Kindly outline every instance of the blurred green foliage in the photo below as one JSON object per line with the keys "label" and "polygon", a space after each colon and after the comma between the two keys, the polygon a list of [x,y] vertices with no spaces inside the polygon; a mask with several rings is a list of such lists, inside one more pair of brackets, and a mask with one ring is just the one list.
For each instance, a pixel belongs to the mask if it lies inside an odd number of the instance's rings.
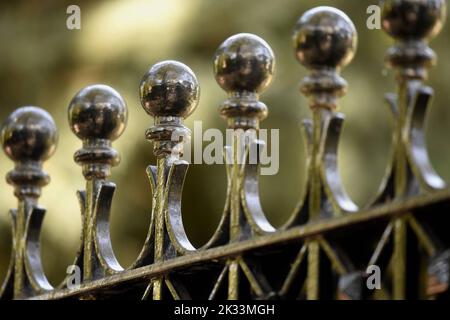
{"label": "blurred green foliage", "polygon": [[[113,172],[112,180],[118,184],[112,215],[112,242],[119,260],[127,266],[137,255],[146,236],[151,205],[151,193],[145,173],[146,166],[153,163],[152,147],[144,138],[144,131],[153,122],[140,107],[138,88],[141,77],[151,65],[161,60],[174,59],[188,64],[198,76],[202,92],[198,110],[185,122],[191,128],[194,120],[202,120],[204,129],[214,127],[224,130],[225,124],[218,114],[218,105],[227,97],[215,82],[212,70],[212,56],[222,41],[235,33],[248,32],[261,36],[273,47],[277,61],[276,77],[273,84],[261,98],[270,109],[269,118],[263,122],[262,128],[280,128],[280,172],[275,176],[261,177],[261,198],[268,216],[275,225],[280,225],[287,219],[303,192],[305,156],[298,123],[309,114],[305,99],[298,93],[298,83],[307,73],[295,60],[291,43],[291,32],[296,21],[307,9],[321,5],[335,6],[347,13],[354,22],[359,33],[359,47],[355,61],[342,73],[349,83],[349,93],[342,101],[340,110],[346,114],[346,122],[340,147],[339,162],[344,184],[357,203],[362,204],[377,190],[388,160],[391,129],[389,114],[383,102],[383,93],[394,90],[393,74],[384,68],[384,53],[392,41],[380,30],[368,30],[366,8],[372,4],[377,4],[377,0],[245,0],[170,0],[76,1],[81,9],[82,29],[70,31],[66,27],[66,9],[73,1],[32,0],[28,1],[0,2],[0,117],[4,120],[15,108],[25,105],[40,105],[53,115],[60,131],[60,143],[55,155],[45,166],[53,181],[45,190],[41,202],[48,210],[43,229],[43,252],[44,268],[53,284],[58,282],[73,259],[79,242],[80,216],[75,191],[83,187],[82,171],[73,161],[73,154],[81,145],[68,128],[66,109],[72,96],[85,85],[104,82],[119,91],[128,103],[129,111],[128,129],[114,145],[122,156],[122,162]],[[195,245],[201,245],[211,236],[217,225],[221,214],[226,190],[225,170],[223,166],[191,165],[183,194],[183,207],[186,230]],[[450,180],[448,128],[450,124],[450,111],[447,107],[446,92],[450,78],[449,39],[449,24],[432,44],[440,58],[439,67],[432,71],[430,81],[438,94],[428,119],[427,140],[433,164],[446,181]],[[10,185],[0,182],[0,279],[4,278],[10,253],[11,239],[7,210],[16,205]],[[14,165],[2,154],[0,158],[0,176],[4,176]]]}

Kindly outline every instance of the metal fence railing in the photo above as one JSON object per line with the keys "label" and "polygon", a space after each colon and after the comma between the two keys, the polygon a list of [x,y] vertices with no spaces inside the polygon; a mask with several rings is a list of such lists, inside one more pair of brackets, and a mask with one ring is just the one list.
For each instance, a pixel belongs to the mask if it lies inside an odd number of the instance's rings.
{"label": "metal fence railing", "polygon": [[[57,129],[50,115],[38,107],[23,107],[11,114],[3,126],[1,136],[4,150],[16,167],[6,176],[18,200],[18,207],[10,211],[12,225],[13,245],[10,267],[0,293],[1,299],[100,299],[118,296],[139,299],[429,299],[448,297],[450,277],[450,240],[449,225],[450,193],[442,179],[434,172],[428,158],[423,128],[427,111],[434,91],[423,83],[437,56],[427,42],[440,31],[445,19],[445,1],[385,0],[382,9],[383,28],[396,42],[387,52],[387,63],[397,71],[398,93],[386,95],[394,125],[390,163],[378,192],[366,206],[360,208],[350,199],[341,183],[337,163],[338,143],[344,116],[337,112],[339,98],[346,93],[347,83],[339,73],[353,59],[357,44],[357,32],[351,20],[341,11],[328,7],[319,7],[306,12],[296,23],[293,39],[297,60],[310,71],[301,84],[301,92],[308,97],[313,119],[304,121],[303,131],[308,152],[305,196],[282,228],[274,228],[265,217],[259,198],[258,187],[259,161],[250,161],[254,153],[257,159],[264,147],[263,142],[236,133],[259,130],[259,123],[268,115],[268,107],[259,100],[259,94],[270,84],[275,66],[273,51],[265,41],[251,34],[238,34],[229,38],[219,47],[214,58],[216,81],[229,94],[219,111],[234,131],[233,143],[225,148],[227,180],[227,196],[222,217],[216,232],[205,246],[195,249],[184,231],[181,208],[181,196],[188,163],[182,159],[184,144],[190,137],[190,131],[182,121],[193,113],[199,98],[199,85],[193,72],[181,62],[165,61],[154,65],[144,76],[140,88],[142,107],[154,120],[154,125],[146,130],[146,138],[153,142],[157,163],[149,166],[147,171],[153,191],[153,208],[147,237],[140,254],[130,267],[122,267],[115,257],[109,234],[109,215],[115,185],[108,180],[111,167],[117,164],[119,156],[111,144],[124,132],[127,121],[127,107],[119,93],[104,84],[85,87],[72,99],[68,110],[70,127],[83,144],[73,158],[81,166],[87,187],[78,193],[82,216],[81,244],[70,273],[60,286],[54,287],[47,280],[41,264],[39,237],[45,211],[37,204],[42,189],[50,180],[41,167],[56,149]],[[236,152],[240,145],[244,146],[244,153]]]}

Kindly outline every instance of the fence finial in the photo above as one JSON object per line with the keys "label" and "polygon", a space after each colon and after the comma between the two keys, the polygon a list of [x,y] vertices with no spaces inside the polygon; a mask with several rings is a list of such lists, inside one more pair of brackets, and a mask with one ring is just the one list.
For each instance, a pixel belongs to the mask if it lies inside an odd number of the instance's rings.
{"label": "fence finial", "polygon": [[86,179],[90,179],[94,176],[103,179],[110,175],[110,167],[118,164],[119,160],[119,155],[111,146],[111,142],[119,137],[125,129],[128,115],[126,105],[123,99],[117,91],[110,87],[105,85],[93,85],[84,88],[76,94],[70,103],[68,111],[69,123],[71,128],[75,135],[83,141],[83,148],[77,151],[74,156],[75,161],[83,167],[83,173]]}
{"label": "fence finial", "polygon": [[446,15],[446,2],[443,0],[404,0],[400,1],[386,0],[383,3],[383,8],[382,17],[384,30],[398,42],[390,48],[387,54],[387,60],[392,67],[399,68],[399,75],[401,78],[418,79],[425,79],[427,76],[427,69],[434,65],[436,60],[436,55],[432,49],[428,46],[428,42],[439,33],[443,26]]}
{"label": "fence finial", "polygon": [[198,82],[194,73],[189,67],[180,62],[167,60],[160,62],[152,66],[148,72],[144,75],[140,85],[140,97],[142,106],[147,113],[155,118],[155,125],[146,131],[146,139],[154,141],[154,151],[156,156],[162,156],[176,153],[182,155],[183,141],[190,136],[190,131],[182,124],[182,120],[186,118],[194,111],[198,104],[200,91]]}
{"label": "fence finial", "polygon": [[311,97],[310,106],[312,109],[321,107],[333,110],[337,107],[336,102],[337,98],[345,94],[347,83],[339,74],[340,70],[351,62],[355,54],[357,43],[357,33],[354,25],[344,12],[331,7],[318,7],[308,11],[300,18],[295,27],[293,38],[295,52],[298,61],[311,71],[311,74],[304,79],[301,85],[301,91],[306,95]]}
{"label": "fence finial", "polygon": [[266,89],[270,84],[273,77],[275,66],[274,54],[271,48],[266,41],[255,35],[246,33],[242,33],[230,37],[222,43],[215,53],[214,62],[214,69],[216,80],[221,87],[229,94],[229,98],[225,101],[221,107],[221,115],[228,119],[229,127],[238,129],[259,128],[259,121],[267,117],[268,111],[267,106],[263,103],[259,101],[258,95]]}
{"label": "fence finial", "polygon": [[55,151],[58,138],[56,126],[52,118],[46,111],[36,107],[29,106],[18,109],[10,115],[4,123],[1,136],[3,148],[8,157],[16,163],[16,168],[7,175],[7,182],[15,186],[15,195],[20,198],[26,196],[30,196],[36,198],[40,196],[40,189],[48,183],[50,179],[48,175],[42,171],[42,161],[47,160]]}

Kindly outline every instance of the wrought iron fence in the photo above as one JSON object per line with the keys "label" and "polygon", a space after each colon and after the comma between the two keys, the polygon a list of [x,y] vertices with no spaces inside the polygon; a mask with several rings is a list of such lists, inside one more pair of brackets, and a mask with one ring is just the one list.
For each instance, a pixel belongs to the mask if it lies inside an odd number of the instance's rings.
{"label": "wrought iron fence", "polygon": [[[11,114],[4,124],[1,136],[4,150],[16,167],[6,176],[18,200],[18,207],[10,211],[12,224],[13,248],[9,270],[1,290],[1,299],[96,299],[120,297],[143,299],[429,299],[448,297],[450,275],[449,222],[450,194],[444,182],[433,170],[427,155],[424,133],[425,116],[434,93],[424,82],[437,57],[427,43],[440,31],[445,19],[446,6],[443,0],[386,0],[383,4],[383,29],[397,41],[387,52],[387,63],[397,71],[398,93],[385,95],[394,124],[390,163],[378,192],[366,206],[360,208],[352,202],[341,183],[337,163],[338,142],[345,115],[337,112],[339,98],[346,93],[347,84],[339,72],[353,59],[357,44],[357,33],[351,20],[340,10],[320,6],[305,13],[295,25],[293,40],[296,57],[311,73],[301,82],[301,92],[308,97],[313,119],[304,120],[303,131],[308,152],[306,193],[286,224],[277,230],[266,220],[258,195],[258,165],[248,162],[250,150],[262,151],[262,142],[245,140],[246,153],[241,160],[231,146],[226,147],[227,196],[221,220],[216,232],[206,245],[197,249],[191,244],[184,230],[181,209],[181,196],[188,163],[181,159],[184,143],[191,135],[183,120],[193,113],[199,98],[199,86],[193,72],[181,62],[167,61],[156,64],[145,74],[140,87],[141,102],[145,111],[154,118],[154,125],[146,130],[146,138],[153,142],[157,163],[149,166],[147,172],[154,193],[151,221],[142,251],[131,266],[123,268],[115,257],[109,234],[109,215],[115,185],[108,180],[111,167],[118,164],[119,156],[111,144],[124,132],[127,121],[127,107],[119,93],[104,84],[85,87],[72,99],[68,111],[70,128],[83,144],[73,158],[81,166],[87,187],[78,193],[82,217],[81,243],[74,264],[82,273],[82,284],[72,286],[68,278],[55,288],[47,280],[41,264],[39,237],[45,211],[38,203],[42,187],[49,183],[49,175],[42,170],[43,162],[53,154],[57,140],[57,129],[50,115],[38,107],[23,107]],[[264,40],[252,34],[237,34],[221,44],[214,58],[216,81],[229,95],[219,110],[231,129],[259,129],[259,123],[268,115],[268,108],[258,97],[270,83],[275,66],[273,51]],[[367,287],[369,266],[378,266],[382,281],[378,291]],[[239,143],[242,138],[236,134],[234,143]]]}

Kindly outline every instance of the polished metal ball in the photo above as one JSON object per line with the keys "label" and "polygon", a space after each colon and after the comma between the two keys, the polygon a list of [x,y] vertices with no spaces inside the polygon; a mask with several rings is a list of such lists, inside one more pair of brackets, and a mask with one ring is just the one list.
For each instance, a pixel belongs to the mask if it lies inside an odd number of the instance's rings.
{"label": "polished metal ball", "polygon": [[199,85],[196,77],[192,70],[184,64],[176,61],[169,61],[158,62],[152,66],[148,72],[144,76],[140,85],[140,97],[142,106],[147,113],[154,117],[177,117],[186,118],[194,111],[198,104],[199,98]]}
{"label": "polished metal ball", "polygon": [[353,59],[357,46],[357,33],[354,25],[348,16],[343,12],[337,9],[330,7],[317,7],[306,12],[298,21],[294,29],[293,40],[296,56],[299,62],[308,68],[341,68],[346,66]]}
{"label": "polished metal ball", "polygon": [[446,17],[446,0],[383,0],[382,22],[384,30],[393,37],[398,40],[409,40],[431,38],[438,34],[442,28]]}
{"label": "polished metal ball", "polygon": [[8,157],[14,161],[20,162],[31,161],[43,161],[49,158],[55,152],[58,139],[58,135],[56,126],[50,114],[41,108],[30,106],[26,106],[16,110],[7,118],[2,127],[1,136],[3,148]]}
{"label": "polished metal ball", "polygon": [[111,87],[104,85],[91,85],[78,92],[70,102],[68,110],[68,115],[70,127],[77,137],[83,140],[96,139],[102,139],[115,140],[122,134],[126,126],[128,114],[127,106],[120,94]]}
{"label": "polished metal ball", "polygon": [[215,53],[214,60],[214,69],[216,80],[223,89],[228,92],[239,92],[246,91],[260,93],[272,82],[275,65],[275,60],[273,51],[266,41],[255,35],[246,33],[242,33],[230,37],[222,43]]}

